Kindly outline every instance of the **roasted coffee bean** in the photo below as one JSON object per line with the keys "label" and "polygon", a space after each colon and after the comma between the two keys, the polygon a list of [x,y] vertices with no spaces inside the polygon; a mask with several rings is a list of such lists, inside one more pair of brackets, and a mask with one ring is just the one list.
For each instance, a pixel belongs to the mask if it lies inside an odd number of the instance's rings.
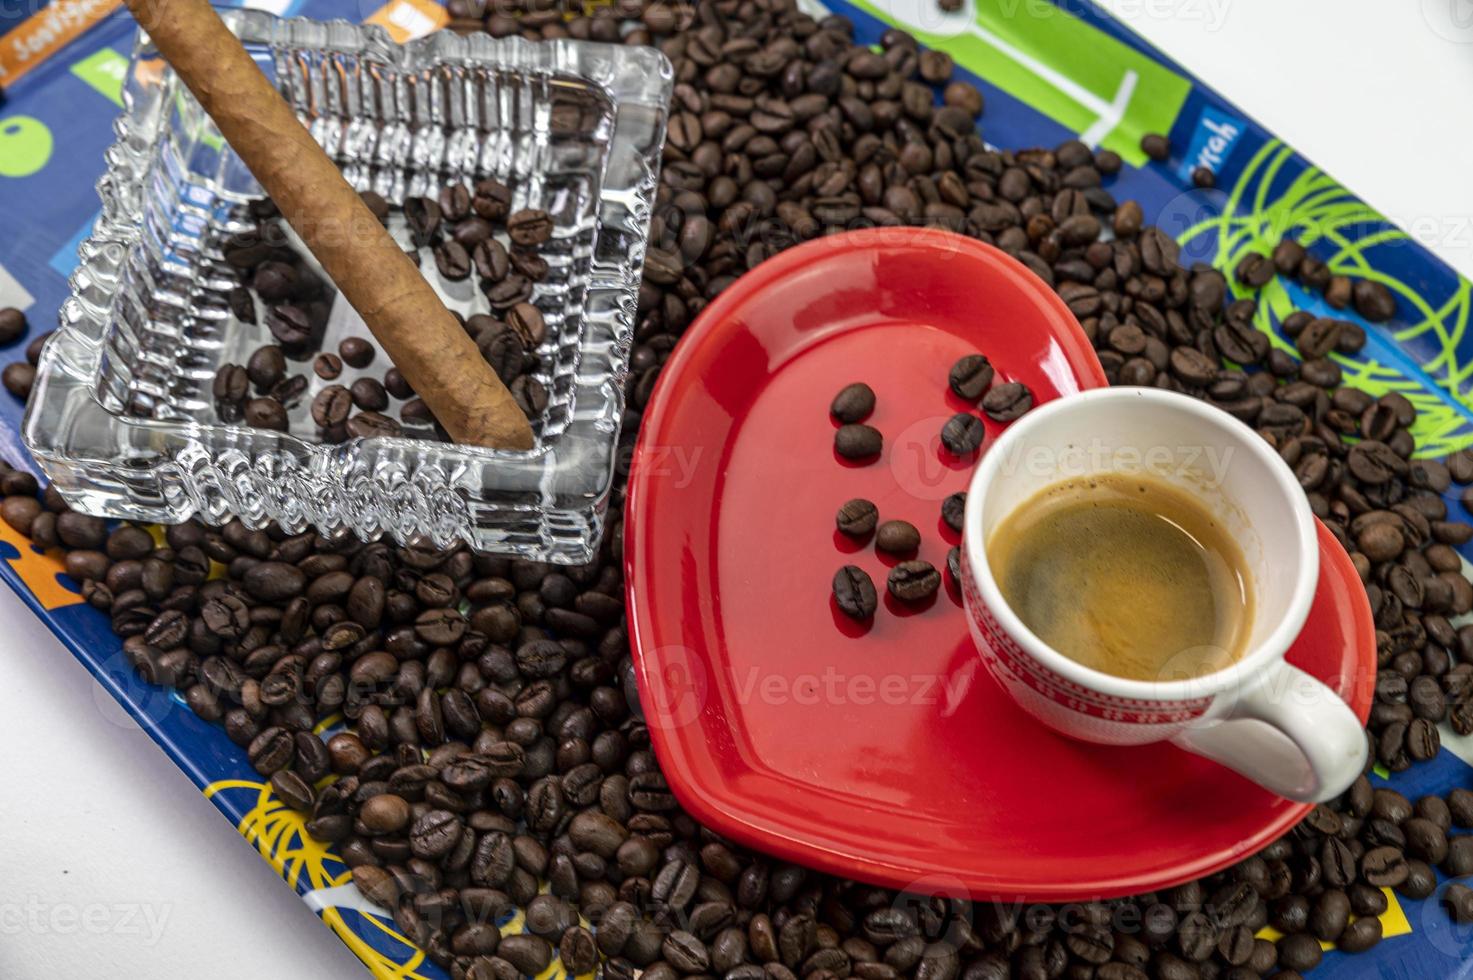
{"label": "roasted coffee bean", "polygon": [[1473,923],[1473,889],[1459,882],[1453,882],[1448,885],[1439,902],[1457,922],[1461,924]]}
{"label": "roasted coffee bean", "polygon": [[301,811],[310,811],[315,801],[315,795],[312,787],[297,774],[289,770],[281,770],[273,774],[270,779],[270,784],[275,795],[291,809]]}
{"label": "roasted coffee bean", "polygon": [[320,378],[327,380],[333,380],[340,376],[343,369],[342,359],[338,355],[328,352],[320,353],[314,360],[313,365],[314,373]]}
{"label": "roasted coffee bean", "polygon": [[346,424],[347,435],[357,438],[385,438],[399,436],[402,430],[396,421],[376,411],[364,411],[350,417]]}
{"label": "roasted coffee bean", "polygon": [[1356,310],[1365,318],[1373,322],[1383,322],[1391,319],[1395,312],[1395,300],[1389,288],[1383,284],[1372,280],[1361,279],[1355,282],[1353,289],[1353,299]]}
{"label": "roasted coffee bean", "polygon": [[291,734],[281,727],[272,727],[260,733],[249,745],[247,751],[251,764],[260,773],[268,777],[289,767],[296,755]]}
{"label": "roasted coffee bean", "polygon": [[857,539],[864,539],[874,532],[878,522],[878,508],[871,501],[861,498],[855,498],[848,501],[839,508],[836,517],[836,524],[840,532]]}
{"label": "roasted coffee bean", "polygon": [[376,834],[386,834],[395,833],[407,827],[411,818],[411,807],[402,797],[389,793],[381,793],[366,800],[359,812],[359,819],[368,830]]}
{"label": "roasted coffee bean", "polygon": [[954,456],[969,456],[977,451],[983,441],[985,430],[982,420],[977,416],[967,413],[959,413],[946,422],[941,431],[941,443]]}
{"label": "roasted coffee bean", "polygon": [[373,190],[363,190],[358,193],[360,198],[373,214],[381,223],[386,222],[391,212],[390,206],[383,196]]}
{"label": "roasted coffee bean", "polygon": [[835,449],[838,454],[848,459],[860,460],[876,456],[882,451],[883,439],[879,431],[865,424],[844,424],[835,433]]}
{"label": "roasted coffee bean", "polygon": [[9,393],[23,401],[29,397],[36,375],[36,370],[33,365],[23,362],[11,362],[0,373],[0,381]]}
{"label": "roasted coffee bean", "polygon": [[948,376],[948,384],[952,392],[961,398],[974,403],[981,399],[992,383],[994,376],[993,367],[985,356],[978,354],[972,354],[959,359],[952,367]]}
{"label": "roasted coffee bean", "polygon": [[27,345],[24,353],[27,362],[34,366],[38,366],[42,351],[52,334],[51,330],[35,336]]}
{"label": "roasted coffee bean", "polygon": [[281,562],[260,562],[249,569],[243,578],[242,583],[249,594],[256,599],[267,602],[282,601],[301,594],[306,584],[306,577],[298,567]]}
{"label": "roasted coffee bean", "polygon": [[472,264],[470,254],[460,242],[452,238],[443,242],[435,247],[433,254],[438,271],[446,280],[457,281],[466,279],[472,271]]}
{"label": "roasted coffee bean", "polygon": [[352,411],[353,399],[348,389],[340,385],[329,385],[321,390],[312,402],[311,413],[314,423],[321,428],[329,428],[341,425],[346,421]]}
{"label": "roasted coffee bean", "polygon": [[1234,274],[1237,281],[1253,289],[1259,288],[1271,281],[1275,273],[1274,263],[1266,256],[1259,253],[1250,253],[1241,260],[1234,270]]}
{"label": "roasted coffee bean", "polygon": [[918,530],[908,522],[900,520],[891,520],[879,525],[876,535],[876,548],[880,551],[896,555],[913,555],[919,547],[921,538]]}
{"label": "roasted coffee bean", "polygon": [[1396,887],[1406,880],[1408,870],[1405,856],[1395,847],[1379,847],[1367,852],[1361,860],[1361,872],[1363,880],[1376,887]]}
{"label": "roasted coffee bean", "polygon": [[527,934],[514,934],[503,938],[498,949],[498,955],[508,962],[522,974],[535,977],[545,970],[551,961],[553,949],[550,943],[538,936]]}
{"label": "roasted coffee bean", "polygon": [[313,341],[317,327],[310,313],[304,307],[294,304],[282,304],[271,309],[265,319],[266,325],[278,343],[288,350],[303,349]]}
{"label": "roasted coffee bean", "polygon": [[507,220],[506,226],[511,239],[517,246],[528,247],[538,246],[550,240],[553,229],[552,218],[544,211],[531,209],[515,212]]}
{"label": "roasted coffee bean", "polygon": [[512,306],[505,314],[507,324],[516,334],[526,349],[531,350],[541,345],[546,337],[546,324],[542,313],[536,306],[528,302],[520,302]]}
{"label": "roasted coffee bean", "polygon": [[963,527],[966,498],[966,493],[962,491],[950,495],[942,501],[941,512],[943,521],[952,531],[960,533]]}
{"label": "roasted coffee bean", "polygon": [[598,965],[598,951],[593,934],[586,929],[576,925],[567,928],[560,938],[558,952],[563,966],[571,976],[580,976],[592,972]]}
{"label": "roasted coffee bean", "polygon": [[866,620],[873,616],[877,606],[877,596],[873,582],[867,572],[855,565],[846,565],[835,574],[833,581],[833,594],[836,605],[845,615],[854,620]]}
{"label": "roasted coffee bean", "polygon": [[[471,194],[468,188],[463,183],[454,183],[442,188],[437,199],[443,221],[458,222],[463,220],[470,215],[471,203]],[[474,14],[478,18],[482,15]]]}
{"label": "roasted coffee bean", "polygon": [[1143,152],[1152,160],[1158,162],[1166,161],[1170,154],[1169,142],[1166,137],[1160,134],[1151,133],[1142,137],[1140,145]]}
{"label": "roasted coffee bean", "polygon": [[922,560],[911,560],[899,563],[890,571],[887,581],[887,588],[891,595],[904,602],[918,602],[930,598],[940,586],[940,575],[929,562]]}
{"label": "roasted coffee bean", "polygon": [[237,406],[245,400],[249,393],[249,379],[244,368],[238,365],[225,364],[215,377],[212,387],[212,394],[217,402]]}
{"label": "roasted coffee bean", "polygon": [[1473,874],[1473,835],[1461,835],[1453,838],[1449,841],[1446,854],[1441,862],[1445,871],[1452,876],[1459,877]]}
{"label": "roasted coffee bean", "polygon": [[251,382],[259,392],[269,390],[286,377],[286,360],[281,348],[274,345],[267,345],[256,349],[247,360],[246,371]]}
{"label": "roasted coffee bean", "polygon": [[33,496],[8,496],[0,504],[0,517],[10,526],[21,534],[29,537],[36,517],[40,515],[42,510],[40,503]]}
{"label": "roasted coffee bean", "polygon": [[1430,866],[1419,860],[1407,861],[1408,873],[1402,884],[1396,887],[1396,891],[1403,896],[1416,900],[1427,898],[1436,890],[1437,884],[1436,874]]}
{"label": "roasted coffee bean", "polygon": [[1184,958],[1193,962],[1201,962],[1206,960],[1214,953],[1219,937],[1219,929],[1210,917],[1201,912],[1192,912],[1182,919],[1177,932],[1177,949]]}
{"label": "roasted coffee bean", "polygon": [[1335,942],[1348,925],[1351,909],[1350,902],[1345,892],[1332,888],[1325,891],[1316,899],[1311,909],[1308,922],[1309,932],[1319,939],[1326,942]]}
{"label": "roasted coffee bean", "polygon": [[354,368],[362,369],[368,367],[373,361],[376,354],[376,349],[372,343],[362,338],[356,337],[347,337],[339,343],[338,352],[344,363]]}
{"label": "roasted coffee bean", "polygon": [[400,420],[406,426],[418,426],[434,424],[435,420],[429,408],[421,399],[415,398],[402,405],[400,409]]}
{"label": "roasted coffee bean", "polygon": [[381,412],[389,406],[388,394],[383,385],[374,379],[365,377],[355,380],[348,390],[353,404],[360,409],[371,412]]}
{"label": "roasted coffee bean", "polygon": [[1473,791],[1460,787],[1452,790],[1448,795],[1446,800],[1454,826],[1465,829],[1473,829]]}
{"label": "roasted coffee bean", "polygon": [[709,968],[709,952],[703,943],[695,936],[688,932],[677,930],[668,935],[664,940],[661,949],[665,959],[680,972],[686,974],[701,974]]}
{"label": "roasted coffee bean", "polygon": [[264,397],[251,399],[246,402],[244,410],[244,419],[251,427],[280,431],[287,431],[289,427],[288,415],[284,406],[274,398]]}
{"label": "roasted coffee bean", "polygon": [[528,417],[535,418],[541,414],[547,406],[549,397],[547,390],[539,381],[527,375],[521,375],[508,388],[519,406]]}
{"label": "roasted coffee bean", "polygon": [[472,260],[477,272],[483,279],[493,283],[498,283],[507,278],[511,268],[510,257],[504,246],[494,239],[488,238],[473,246]]}
{"label": "roasted coffee bean", "polygon": [[1359,882],[1354,882],[1346,890],[1354,914],[1358,916],[1378,916],[1384,912],[1388,906],[1385,894],[1378,888]]}
{"label": "roasted coffee bean", "polygon": [[73,549],[98,550],[104,546],[107,536],[107,527],[101,518],[67,510],[56,518],[56,532],[61,544]]}
{"label": "roasted coffee bean", "polygon": [[477,345],[483,357],[504,383],[513,381],[520,375],[526,361],[525,345],[517,332],[510,329],[502,329],[482,336]]}
{"label": "roasted coffee bean", "polygon": [[1311,970],[1318,966],[1322,958],[1322,953],[1318,940],[1305,933],[1292,934],[1277,940],[1278,958],[1278,966],[1303,973]]}
{"label": "roasted coffee bean", "polygon": [[488,177],[474,183],[471,207],[476,214],[487,221],[502,221],[509,212],[512,195],[511,189],[500,181]]}
{"label": "roasted coffee bean", "polygon": [[270,396],[285,408],[290,409],[298,404],[308,387],[308,382],[305,376],[301,374],[293,374],[284,379],[270,390]]}
{"label": "roasted coffee bean", "polygon": [[0,308],[0,345],[10,345],[22,337],[28,328],[26,318],[22,311],[13,307]]}
{"label": "roasted coffee bean", "polygon": [[458,843],[465,829],[460,818],[454,814],[443,810],[429,810],[415,820],[409,831],[410,849],[415,856],[427,859],[436,859],[448,854]]}
{"label": "roasted coffee bean", "polygon": [[830,406],[830,414],[842,423],[860,423],[873,412],[875,405],[875,393],[868,385],[861,382],[856,382],[846,386],[837,393]]}
{"label": "roasted coffee bean", "polygon": [[439,231],[442,215],[438,202],[427,197],[408,197],[403,204],[403,212],[412,234],[415,245],[422,246],[430,243]]}
{"label": "roasted coffee bean", "polygon": [[983,398],[982,407],[986,415],[995,421],[1003,422],[1017,419],[1032,408],[1032,393],[1021,383],[1009,382],[994,386]]}

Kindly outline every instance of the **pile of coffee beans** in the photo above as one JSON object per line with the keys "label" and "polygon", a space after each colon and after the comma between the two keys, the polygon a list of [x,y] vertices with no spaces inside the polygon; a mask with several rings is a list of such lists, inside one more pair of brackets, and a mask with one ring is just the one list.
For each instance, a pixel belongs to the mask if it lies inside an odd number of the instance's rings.
{"label": "pile of coffee beans", "polygon": [[[718,976],[728,980],[1059,980],[1236,980],[1269,975],[1296,980],[1319,963],[1321,937],[1358,952],[1378,943],[1386,887],[1413,900],[1435,894],[1438,877],[1473,874],[1473,793],[1411,801],[1364,778],[1274,844],[1217,875],[1145,895],[1057,907],[1001,905],[913,895],[823,875],[743,849],[698,825],[670,795],[634,700],[621,575],[621,527],[615,518],[596,562],[570,569],[496,557],[193,523],[168,528],[161,547],[143,529],[80,517],[23,471],[0,469],[0,517],[39,544],[60,547],[88,602],[109,615],[130,662],[147,680],[175,687],[201,717],[220,721],[285,803],[308,813],[310,831],[347,860],[358,886],[457,980],[507,980],[541,971],[556,951],[577,975],[598,967],[612,980]],[[950,59],[890,30],[877,51],[855,43],[846,20],[802,15],[790,0],[717,0],[686,8],[628,0],[571,17],[544,0],[489,11],[477,0],[450,0],[455,30],[658,44],[675,63],[677,87],[636,328],[625,439],[632,439],[661,365],[694,316],[742,272],[785,247],[836,228],[907,223],[942,226],[998,245],[1054,287],[1084,325],[1112,383],[1156,385],[1200,396],[1253,425],[1293,466],[1315,511],[1351,553],[1374,609],[1381,671],[1368,737],[1379,761],[1401,770],[1437,753],[1437,722],[1473,729],[1473,628],[1449,624],[1473,605],[1455,548],[1473,536],[1473,527],[1449,518],[1444,495],[1473,479],[1473,456],[1412,460],[1412,404],[1346,388],[1330,352],[1355,350],[1357,331],[1295,314],[1296,357],[1253,328],[1254,300],[1230,301],[1226,277],[1207,267],[1180,268],[1176,242],[1104,187],[1121,160],[1078,143],[1015,151],[988,148],[974,130],[982,95],[951,77]],[[525,910],[529,935],[503,938],[487,924],[514,907]],[[1460,921],[1473,915],[1473,891],[1447,885],[1441,899]],[[340,711],[349,727],[323,742],[311,725]],[[859,608],[875,599],[858,579],[844,586]],[[943,503],[944,519],[960,524],[961,497]],[[1004,414],[1026,403],[1020,392],[992,406]],[[1387,298],[1351,285],[1375,312]],[[1275,942],[1255,936],[1267,924],[1283,934]],[[859,506],[850,520],[880,522]]]}
{"label": "pile of coffee beans", "polygon": [[[293,409],[308,404],[307,426],[322,442],[339,443],[349,438],[408,435],[445,441],[446,434],[400,373],[367,337],[345,337],[334,351],[322,351],[321,344],[332,301],[331,291],[292,243],[273,201],[257,200],[246,211],[254,226],[226,238],[221,253],[242,282],[228,294],[232,311],[242,323],[255,324],[261,315],[275,342],[258,347],[243,364],[223,363],[213,381],[212,395],[220,420],[280,431],[291,430]],[[537,352],[548,334],[543,314],[531,300],[535,286],[548,276],[548,262],[538,253],[554,230],[551,217],[542,210],[511,211],[512,190],[495,179],[482,179],[472,187],[456,182],[443,187],[437,198],[411,197],[395,208],[374,192],[363,192],[362,199],[386,227],[397,217],[404,219],[406,254],[421,264],[421,249],[429,249],[438,275],[448,283],[476,277],[489,311],[457,318],[529,418],[536,419],[546,407],[549,393],[535,375],[542,367]],[[317,384],[296,368],[309,362]],[[349,383],[338,383],[345,370],[358,375]],[[399,402],[397,419],[387,414],[392,402]]]}

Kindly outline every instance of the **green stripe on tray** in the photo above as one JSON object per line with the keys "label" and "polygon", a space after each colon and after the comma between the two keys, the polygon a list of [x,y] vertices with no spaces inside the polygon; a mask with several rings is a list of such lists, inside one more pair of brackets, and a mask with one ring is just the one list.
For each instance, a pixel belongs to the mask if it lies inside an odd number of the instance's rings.
{"label": "green stripe on tray", "polygon": [[1139,145],[1142,134],[1170,130],[1192,88],[1190,81],[1050,3],[1021,0],[978,0],[974,17],[941,14],[932,0],[854,0],[855,4],[885,22],[912,32],[920,42],[951,54],[958,64],[1091,142],[1112,149],[1135,167],[1146,162]]}

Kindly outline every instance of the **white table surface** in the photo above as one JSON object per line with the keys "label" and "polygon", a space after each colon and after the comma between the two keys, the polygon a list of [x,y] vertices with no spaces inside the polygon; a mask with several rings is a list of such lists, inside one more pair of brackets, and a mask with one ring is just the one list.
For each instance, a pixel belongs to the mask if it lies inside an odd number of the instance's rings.
{"label": "white table surface", "polygon": [[[361,978],[367,973],[8,589],[0,588],[0,774],[0,977],[13,980],[73,977],[183,978]],[[1466,274],[1473,277],[1473,132],[1457,109],[1473,90],[1473,31],[1459,32],[1448,11],[1473,11],[1467,0],[1102,0],[1106,6]]]}

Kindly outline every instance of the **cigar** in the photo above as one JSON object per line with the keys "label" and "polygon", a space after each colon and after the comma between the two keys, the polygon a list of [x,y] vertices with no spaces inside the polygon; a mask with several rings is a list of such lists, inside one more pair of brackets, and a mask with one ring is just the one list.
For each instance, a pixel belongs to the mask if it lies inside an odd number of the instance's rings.
{"label": "cigar", "polygon": [[272,199],[407,380],[455,442],[518,451],[532,448],[533,438],[527,418],[473,342],[393,238],[388,234],[208,3],[204,0],[125,0],[134,17]]}

